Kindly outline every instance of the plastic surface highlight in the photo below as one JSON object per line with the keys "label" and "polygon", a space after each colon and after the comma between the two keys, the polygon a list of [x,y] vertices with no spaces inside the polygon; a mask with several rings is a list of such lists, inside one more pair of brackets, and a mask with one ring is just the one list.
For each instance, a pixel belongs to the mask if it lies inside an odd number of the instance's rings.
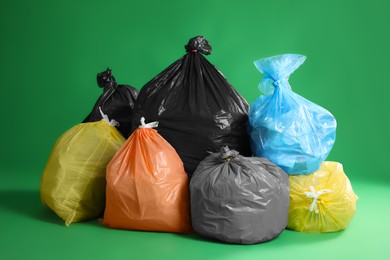
{"label": "plastic surface highlight", "polygon": [[106,183],[105,179],[106,167],[109,162],[125,141],[125,140],[116,128],[101,120],[102,121],[79,124],[70,129],[61,136],[57,141],[48,160],[42,176],[40,190],[42,203],[50,208],[60,217],[64,220],[66,225],[77,222],[99,217],[103,213],[105,202],[105,189]]}
{"label": "plastic surface highlight", "polygon": [[184,170],[183,164],[173,147],[152,128],[157,126],[157,122],[145,124],[143,119],[141,125],[129,138],[107,167],[107,184],[106,205],[103,224],[112,228],[167,232],[188,233],[192,230],[190,216],[188,177]]}
{"label": "plastic surface highlight", "polygon": [[135,101],[138,95],[138,90],[128,85],[117,84],[117,83],[112,73],[111,69],[107,68],[106,70],[102,72],[97,74],[97,82],[99,87],[103,88],[103,92],[96,102],[91,112],[83,121],[83,123],[88,122],[93,122],[101,120],[101,116],[99,111],[99,107],[101,107],[105,113],[110,117],[108,118],[113,118],[119,123],[116,127],[126,139],[129,136],[131,128],[131,121],[132,113]]}
{"label": "plastic surface highlight", "polygon": [[233,150],[222,148],[219,153],[213,153],[203,160],[199,165],[190,182],[191,206],[191,215],[194,231],[203,236],[229,243],[246,244],[252,244],[264,242],[272,239],[279,235],[286,227],[288,218],[289,200],[289,186],[287,174],[280,168],[265,158],[243,157]]}
{"label": "plastic surface highlight", "polygon": [[132,126],[133,131],[138,128],[139,121],[142,116],[151,121],[156,121],[160,123],[158,131],[175,149],[183,161],[186,172],[190,177],[200,161],[207,157],[208,151],[216,152],[225,145],[237,150],[243,155],[250,156],[251,154],[247,131],[248,119],[247,113],[248,105],[244,98],[230,85],[226,79],[201,53],[211,53],[211,48],[205,38],[199,36],[190,40],[186,47],[188,53],[176,61],[150,81],[142,88],[135,104],[133,113]]}
{"label": "plastic surface highlight", "polygon": [[323,108],[305,99],[292,91],[288,81],[289,76],[305,61],[306,57],[301,55],[293,54],[286,54],[262,59],[255,61],[255,65],[264,76],[260,83],[259,88],[264,94],[254,101],[249,110],[249,133],[251,137],[251,144],[253,155],[267,158],[279,166],[289,174],[308,174],[318,170],[321,164],[326,158],[334,144],[336,135],[336,120],[330,112]]}
{"label": "plastic surface highlight", "polygon": [[334,232],[345,229],[355,214],[357,197],[353,190],[350,182],[348,178],[344,173],[342,164],[336,162],[324,161],[319,170],[312,174],[306,175],[289,176],[290,188],[290,206],[289,213],[288,228],[294,230],[302,232],[313,233]]}

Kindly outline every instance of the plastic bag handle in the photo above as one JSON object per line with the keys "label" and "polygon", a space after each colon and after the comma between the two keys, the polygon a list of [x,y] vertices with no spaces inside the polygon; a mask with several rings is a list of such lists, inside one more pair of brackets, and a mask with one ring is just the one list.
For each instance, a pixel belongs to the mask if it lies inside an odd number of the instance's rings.
{"label": "plastic bag handle", "polygon": [[263,94],[268,95],[272,95],[276,87],[292,89],[288,82],[289,76],[298,68],[303,64],[306,59],[306,56],[298,54],[284,54],[261,59],[254,61],[256,67],[264,76],[262,80],[259,84],[259,90],[263,92]]}
{"label": "plastic bag handle", "polygon": [[158,127],[159,122],[157,121],[152,122],[145,124],[145,118],[143,117],[142,116],[140,120],[141,126],[140,124],[139,128],[153,128]]}
{"label": "plastic bag handle", "polygon": [[314,210],[317,215],[319,212],[318,206],[317,202],[320,195],[332,192],[332,190],[328,189],[324,189],[316,191],[314,187],[313,186],[309,186],[310,192],[304,192],[304,193],[307,197],[308,198],[313,198],[313,200],[311,204],[309,206],[308,210],[312,212]]}
{"label": "plastic bag handle", "polygon": [[114,119],[110,120],[109,119],[107,115],[103,113],[102,109],[101,108],[100,106],[99,109],[99,110],[101,114],[102,118],[102,120],[109,124],[111,126],[119,126],[119,123],[115,120]]}

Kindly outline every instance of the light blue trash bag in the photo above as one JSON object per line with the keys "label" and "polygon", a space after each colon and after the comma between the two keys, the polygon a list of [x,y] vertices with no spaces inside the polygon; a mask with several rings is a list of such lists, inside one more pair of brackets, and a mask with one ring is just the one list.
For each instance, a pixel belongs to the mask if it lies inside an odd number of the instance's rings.
{"label": "light blue trash bag", "polygon": [[286,54],[262,59],[255,61],[255,65],[260,72],[264,74],[263,78],[258,87],[264,94],[254,101],[249,110],[249,132],[251,139],[251,145],[253,154],[258,157],[265,157],[280,167],[289,174],[308,174],[318,170],[332,148],[335,141],[336,127],[336,120],[330,112],[298,95],[292,91],[288,81],[289,76],[305,61],[306,57],[302,55],[292,54]]}

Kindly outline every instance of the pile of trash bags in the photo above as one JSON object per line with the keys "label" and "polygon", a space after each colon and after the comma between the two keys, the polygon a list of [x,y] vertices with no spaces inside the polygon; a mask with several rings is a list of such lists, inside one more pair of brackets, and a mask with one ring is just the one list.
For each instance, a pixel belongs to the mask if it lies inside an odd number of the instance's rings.
{"label": "pile of trash bags", "polygon": [[255,61],[255,65],[264,75],[259,87],[263,94],[250,106],[219,70],[203,56],[210,55],[213,49],[204,37],[198,36],[189,40],[185,47],[186,53],[143,86],[140,91],[129,85],[118,84],[110,69],[97,74],[97,84],[104,90],[92,110],[82,123],[76,125],[64,133],[55,144],[41,178],[41,201],[63,219],[66,225],[97,218],[107,228],[162,232],[187,233],[195,232],[201,236],[227,243],[244,244],[256,244],[274,239],[286,229],[312,233],[335,232],[346,228],[355,214],[357,197],[340,163],[325,161],[335,142],[336,130],[336,120],[330,112],[295,93],[289,84],[288,78],[306,59],[304,55],[288,54],[270,57]]}

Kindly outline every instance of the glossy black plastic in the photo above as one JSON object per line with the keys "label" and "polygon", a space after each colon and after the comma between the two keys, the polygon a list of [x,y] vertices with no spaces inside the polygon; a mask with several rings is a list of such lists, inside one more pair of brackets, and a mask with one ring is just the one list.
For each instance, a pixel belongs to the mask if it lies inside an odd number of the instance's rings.
{"label": "glossy black plastic", "polygon": [[135,101],[138,95],[139,91],[133,87],[126,85],[117,84],[111,70],[108,68],[104,71],[97,74],[97,83],[99,87],[103,88],[103,93],[98,99],[93,108],[91,113],[84,119],[83,123],[88,122],[93,122],[101,120],[102,118],[99,108],[100,106],[103,112],[107,115],[110,120],[113,119],[119,123],[119,126],[116,126],[123,136],[127,138],[129,136],[131,128],[131,118]]}
{"label": "glossy black plastic", "polygon": [[248,108],[248,103],[228,82],[221,72],[200,53],[211,54],[211,47],[207,40],[199,36],[191,39],[185,47],[188,53],[167,68],[150,81],[141,89],[134,108],[132,120],[132,132],[139,126],[140,118],[144,117],[151,121],[159,121],[158,131],[176,150],[184,164],[187,173],[190,177],[200,162],[211,152],[219,151],[222,146],[227,145],[232,148],[247,156],[251,155],[248,135],[246,131],[248,120],[247,112]]}

